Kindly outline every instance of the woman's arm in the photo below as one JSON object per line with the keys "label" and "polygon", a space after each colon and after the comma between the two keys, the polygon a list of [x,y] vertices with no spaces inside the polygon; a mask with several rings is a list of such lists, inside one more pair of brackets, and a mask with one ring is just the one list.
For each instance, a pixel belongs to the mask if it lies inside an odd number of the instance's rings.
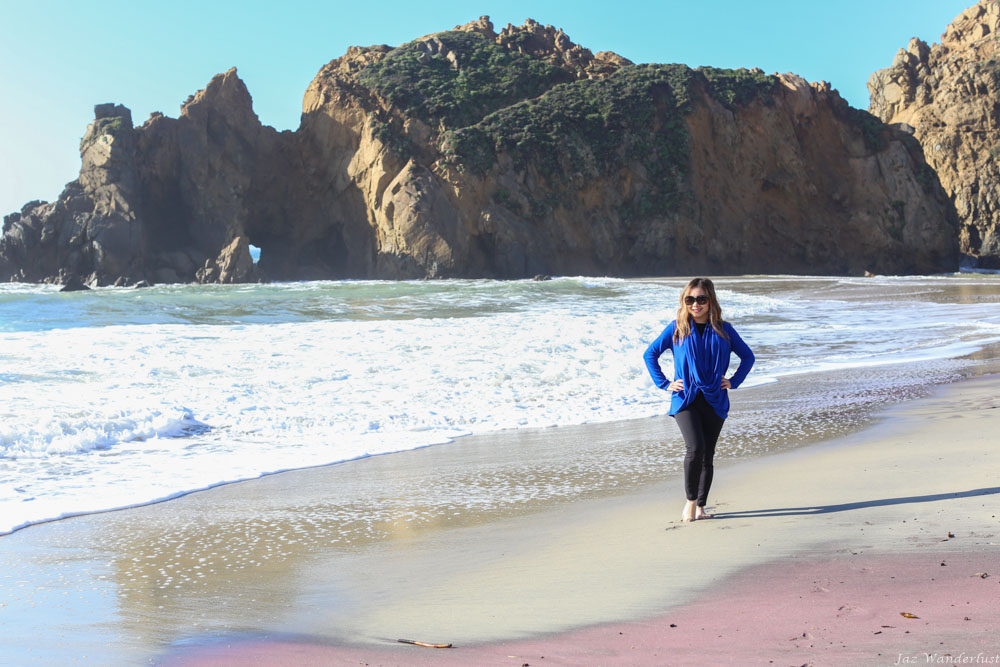
{"label": "woman's arm", "polygon": [[672,349],[673,334],[676,326],[676,322],[671,322],[655,341],[650,344],[646,350],[644,356],[645,364],[654,383],[659,389],[667,389],[671,381],[666,378],[659,364],[659,358],[665,350]]}
{"label": "woman's arm", "polygon": [[730,344],[732,349],[741,360],[736,372],[729,379],[731,388],[735,389],[740,386],[753,366],[755,361],[755,357],[752,351],[749,347],[742,339],[733,327],[727,323],[727,332],[730,337]]}

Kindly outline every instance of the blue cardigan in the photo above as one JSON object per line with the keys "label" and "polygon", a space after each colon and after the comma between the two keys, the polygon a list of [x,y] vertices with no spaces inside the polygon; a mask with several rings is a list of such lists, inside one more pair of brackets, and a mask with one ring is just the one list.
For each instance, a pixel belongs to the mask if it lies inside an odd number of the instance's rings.
{"label": "blue cardigan", "polygon": [[665,377],[659,364],[659,358],[666,349],[672,350],[674,365],[674,377],[684,380],[684,389],[673,393],[669,413],[673,415],[689,406],[696,398],[700,391],[719,416],[724,419],[728,416],[729,406],[728,392],[721,389],[721,382],[729,366],[731,354],[735,352],[741,361],[737,370],[730,379],[731,387],[735,390],[743,382],[755,361],[754,354],[728,322],[723,322],[723,329],[729,337],[728,341],[717,333],[710,324],[705,327],[704,333],[699,333],[697,326],[692,322],[692,332],[685,338],[675,345],[673,338],[676,327],[676,320],[669,324],[657,339],[650,344],[644,355],[646,365],[656,386],[665,390],[671,381]]}

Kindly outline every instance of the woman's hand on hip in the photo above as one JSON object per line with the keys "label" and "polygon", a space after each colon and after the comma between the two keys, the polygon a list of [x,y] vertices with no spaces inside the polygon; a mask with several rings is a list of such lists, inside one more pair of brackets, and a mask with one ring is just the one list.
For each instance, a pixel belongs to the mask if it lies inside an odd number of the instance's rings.
{"label": "woman's hand on hip", "polygon": [[683,379],[676,379],[668,385],[667,390],[671,392],[676,392],[684,390],[684,383]]}
{"label": "woman's hand on hip", "polygon": [[727,390],[731,389],[731,384],[728,378],[723,377],[722,381],[721,382],[721,386],[722,390]]}

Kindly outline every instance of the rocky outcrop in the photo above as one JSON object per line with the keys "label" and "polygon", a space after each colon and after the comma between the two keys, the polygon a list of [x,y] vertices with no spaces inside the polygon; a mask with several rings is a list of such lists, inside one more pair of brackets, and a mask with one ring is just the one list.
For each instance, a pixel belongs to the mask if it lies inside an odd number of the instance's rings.
{"label": "rocky outcrop", "polygon": [[[34,202],[4,219],[4,235],[0,243],[0,269],[5,259],[11,280],[64,282],[70,276],[80,277],[90,285],[128,285],[143,280],[167,282],[194,281],[198,270],[216,262],[221,250],[244,233],[262,182],[268,181],[280,166],[270,159],[281,139],[272,128],[263,128],[252,111],[250,95],[234,69],[218,76],[183,105],[179,119],[172,119],[155,112],[142,127],[133,127],[130,111],[121,105],[105,104],[95,106],[95,118],[81,141],[81,173],[52,204]],[[207,273],[212,279],[225,282],[227,277],[242,282],[258,278],[255,267]]]}
{"label": "rocky outcrop", "polygon": [[1000,97],[1000,1],[983,0],[962,13],[948,26],[939,44],[929,45],[915,38],[896,54],[891,67],[875,72],[868,82],[871,99],[870,111],[888,123],[897,124],[912,132],[923,147],[928,161],[936,170],[945,189],[953,199],[960,223],[960,246],[973,266],[1000,269]]}
{"label": "rocky outcrop", "polygon": [[[135,128],[125,108],[101,104],[82,144],[82,173],[54,204],[34,202],[6,218],[0,248],[0,278],[35,281],[81,276],[91,284],[133,284],[141,280],[223,282],[359,277],[382,278],[473,276],[509,278],[551,274],[822,273],[891,273],[953,270],[957,264],[957,226],[949,203],[914,138],[848,106],[827,84],[810,84],[795,75],[767,76],[758,70],[691,69],[680,65],[634,65],[617,54],[589,52],[557,29],[531,21],[496,32],[487,16],[454,30],[423,37],[399,47],[355,47],[322,68],[305,92],[300,129],[282,134],[261,125],[235,69],[218,76],[184,104],[176,120],[157,114]],[[249,245],[262,249],[258,265],[250,259]]]}
{"label": "rocky outcrop", "polygon": [[623,66],[634,64],[627,59],[612,52],[599,52],[595,55],[588,49],[573,43],[565,32],[550,26],[544,26],[530,19],[522,26],[516,27],[508,23],[499,34],[493,33],[488,17],[483,17],[477,22],[464,26],[458,26],[456,30],[483,28],[480,32],[504,48],[547,60],[550,63],[572,72],[579,78],[588,78],[610,74]]}
{"label": "rocky outcrop", "polygon": [[59,200],[53,203],[31,202],[5,218],[3,239],[0,243],[0,268],[7,264],[10,279],[29,281],[57,278],[62,282],[69,276],[105,274],[109,277],[142,273],[143,228],[134,205],[138,190],[134,133],[129,109],[111,104],[102,104],[95,108],[95,120],[89,127],[80,144],[82,165],[79,179],[67,185]]}
{"label": "rocky outcrop", "polygon": [[436,34],[396,49],[355,50],[324,67],[306,91],[302,133],[315,138],[316,151],[327,165],[346,161],[346,172],[328,177],[356,189],[376,238],[374,275],[389,277],[459,275],[525,277],[540,274],[640,274],[781,272],[855,274],[947,271],[957,268],[957,230],[953,212],[918,144],[906,133],[892,130],[865,112],[851,109],[827,84],[811,85],[796,76],[769,77],[758,71],[691,70],[682,66],[616,66],[609,72],[591,70],[585,59],[550,55],[580,53],[551,30],[542,33],[529,21],[522,41],[558,71],[535,73],[560,83],[520,103],[481,108],[476,98],[451,107],[406,87],[411,77],[399,76],[415,62],[449,72],[483,59],[474,49],[493,43],[520,54],[510,27],[497,36],[483,23],[460,26],[486,38],[474,42],[455,33]]}

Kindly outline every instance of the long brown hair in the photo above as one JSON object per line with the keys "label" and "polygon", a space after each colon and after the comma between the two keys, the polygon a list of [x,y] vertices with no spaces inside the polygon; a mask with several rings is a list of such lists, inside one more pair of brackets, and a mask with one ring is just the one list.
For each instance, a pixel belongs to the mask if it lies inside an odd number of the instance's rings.
{"label": "long brown hair", "polygon": [[679,342],[689,335],[692,329],[692,319],[687,310],[684,300],[694,288],[702,288],[709,299],[709,322],[714,330],[722,337],[729,339],[723,328],[722,310],[717,298],[713,282],[706,278],[693,278],[686,286],[680,295],[676,320],[677,324],[674,335],[674,343]]}

